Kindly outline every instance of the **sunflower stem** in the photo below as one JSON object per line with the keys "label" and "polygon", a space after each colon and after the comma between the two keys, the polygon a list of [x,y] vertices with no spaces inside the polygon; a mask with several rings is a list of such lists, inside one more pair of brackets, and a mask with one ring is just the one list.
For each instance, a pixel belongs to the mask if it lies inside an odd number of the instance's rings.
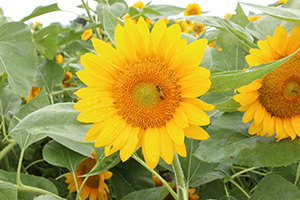
{"label": "sunflower stem", "polygon": [[175,151],[174,153],[174,157],[173,162],[172,164],[175,175],[177,186],[178,189],[177,190],[178,199],[181,200],[188,200],[188,191],[186,187],[186,185],[184,179],[184,175],[181,166],[178,156],[178,155]]}
{"label": "sunflower stem", "polygon": [[245,169],[236,173],[230,177],[232,178],[230,179],[233,179],[238,176],[249,171],[251,171],[255,169],[257,169],[257,167],[253,167],[251,168]]}
{"label": "sunflower stem", "polygon": [[22,161],[24,156],[25,149],[23,147],[21,150],[18,166],[17,173],[17,185],[21,187],[23,187],[23,185],[20,178],[21,169],[22,165]]}
{"label": "sunflower stem", "polygon": [[131,157],[134,159],[149,171],[160,180],[163,185],[168,189],[170,193],[173,197],[175,199],[177,199],[178,196],[177,195],[167,182],[155,171],[150,168],[140,157],[135,154],[137,153],[134,153]]}
{"label": "sunflower stem", "polygon": [[[83,1],[85,0],[81,0],[84,7],[89,17],[91,23],[95,23],[95,21],[93,17],[90,13],[90,10],[88,4],[88,0],[85,2]],[[97,28],[94,28],[94,30],[96,34],[98,39],[101,39],[101,36]]]}
{"label": "sunflower stem", "polygon": [[9,143],[2,151],[1,149],[0,156],[0,160],[13,148],[16,143],[16,142],[17,141],[14,140],[10,141],[10,145]]}
{"label": "sunflower stem", "polygon": [[299,162],[298,167],[295,180],[294,185],[296,186],[299,179],[300,173],[300,164]]}
{"label": "sunflower stem", "polygon": [[250,196],[241,186],[231,179],[228,180],[235,185],[249,200]]}

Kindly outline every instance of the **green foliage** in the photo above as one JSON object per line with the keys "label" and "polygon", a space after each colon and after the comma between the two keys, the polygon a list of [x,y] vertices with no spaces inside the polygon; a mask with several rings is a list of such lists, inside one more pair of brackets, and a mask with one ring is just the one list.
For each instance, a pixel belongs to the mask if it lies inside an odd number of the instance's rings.
{"label": "green foliage", "polygon": [[31,14],[25,17],[21,20],[19,20],[23,22],[35,17],[48,13],[55,11],[60,11],[60,10],[57,5],[57,3],[54,4],[53,4],[46,6],[40,6],[35,9]]}
{"label": "green foliage", "polygon": [[17,200],[17,190],[14,186],[14,185],[8,182],[0,182],[0,199],[5,200]]}

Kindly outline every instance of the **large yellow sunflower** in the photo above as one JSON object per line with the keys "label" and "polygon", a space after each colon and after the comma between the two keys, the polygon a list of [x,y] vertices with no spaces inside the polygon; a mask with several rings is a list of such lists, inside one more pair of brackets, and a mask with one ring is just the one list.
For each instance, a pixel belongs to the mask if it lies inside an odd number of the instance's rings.
{"label": "large yellow sunflower", "polygon": [[[296,135],[300,136],[300,55],[299,51],[295,56],[285,63],[281,65],[271,72],[267,74],[262,78],[254,81],[248,85],[242,87],[236,90],[240,92],[240,94],[234,96],[233,99],[242,104],[238,111],[246,111],[243,117],[243,122],[246,123],[254,119],[249,129],[249,134],[257,134],[263,136],[268,133],[268,136],[272,136],[276,130],[276,141],[286,138],[291,137],[292,140],[296,138]],[[283,27],[279,26],[276,29],[273,37],[269,36],[263,41],[258,41],[258,45],[260,49],[250,49],[250,55],[246,56],[246,60],[250,67],[256,65],[280,59],[290,55],[300,47],[300,25],[296,25],[292,30],[290,36]]]}
{"label": "large yellow sunflower", "polygon": [[[89,200],[106,200],[108,199],[107,195],[107,191],[109,194],[109,190],[108,187],[104,181],[106,179],[107,179],[111,178],[112,174],[110,171],[105,171],[105,172],[89,177],[82,189],[80,193],[81,199],[85,200],[89,197]],[[95,165],[97,162],[97,160],[95,152],[92,154],[93,158],[88,157],[88,158],[81,162],[75,172],[76,179],[78,186],[78,188],[80,188],[82,184],[85,177],[79,177],[83,175],[84,175],[90,171]],[[72,173],[68,173],[65,177],[66,177],[66,183],[70,183],[68,187],[68,188],[70,192],[74,192],[76,191],[76,187],[73,175]]]}
{"label": "large yellow sunflower", "polygon": [[83,99],[75,104],[74,108],[82,112],[76,117],[80,122],[94,123],[87,133],[85,139],[89,141],[95,141],[95,147],[105,146],[105,152],[107,156],[119,150],[122,161],[126,161],[141,145],[145,161],[151,169],[155,168],[161,156],[168,164],[172,163],[174,149],[180,156],[186,156],[186,150],[184,142],[185,136],[200,140],[209,139],[209,134],[199,126],[208,125],[210,121],[209,116],[202,110],[211,110],[215,107],[196,98],[204,94],[210,87],[211,83],[209,79],[210,73],[207,69],[199,66],[207,43],[207,39],[201,39],[187,45],[186,39],[181,39],[181,28],[177,23],[168,28],[163,18],[157,22],[150,33],[144,19],[140,18],[136,26],[129,18],[125,22],[124,28],[119,24],[115,30],[115,41],[116,49],[102,41],[95,38],[91,39],[97,54],[87,53],[81,57],[81,62],[85,70],[78,71],[77,75],[88,87],[79,90],[74,94]]}

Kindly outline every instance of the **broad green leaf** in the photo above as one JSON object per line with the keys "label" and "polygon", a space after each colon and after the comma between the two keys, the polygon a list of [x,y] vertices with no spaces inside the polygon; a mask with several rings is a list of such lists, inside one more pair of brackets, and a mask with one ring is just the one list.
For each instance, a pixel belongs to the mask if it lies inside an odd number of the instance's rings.
{"label": "broad green leaf", "polygon": [[126,5],[122,3],[116,2],[117,3],[113,3],[110,8],[110,11],[114,16],[119,17],[123,16],[126,12],[125,13],[126,9]]}
{"label": "broad green leaf", "polygon": [[262,199],[267,200],[282,199],[291,200],[300,199],[300,194],[299,189],[290,182],[280,176],[272,174],[265,177],[259,182],[255,191],[251,196],[249,200],[255,200]]}
{"label": "broad green leaf", "polygon": [[0,199],[3,200],[17,200],[17,190],[13,184],[8,182],[0,182]]}
{"label": "broad green leaf", "polygon": [[[13,117],[10,122],[9,128],[9,132],[25,117],[29,114],[43,107],[50,105],[50,103],[45,91],[44,87],[39,93],[39,94],[23,106],[20,109]],[[0,93],[0,97],[2,96]]]}
{"label": "broad green leaf", "polygon": [[[271,173],[282,176],[282,177],[291,182],[294,183],[296,174],[294,173],[294,169],[292,165],[287,166],[277,167],[276,167],[272,169]],[[297,166],[298,168],[298,164],[294,164]],[[296,168],[295,171],[297,170]]]}
{"label": "broad green leaf", "polygon": [[272,71],[279,66],[284,63],[295,55],[298,51],[297,51],[292,54],[291,55],[284,58],[283,59],[270,62],[261,64],[257,66],[251,67],[250,69],[243,71],[242,70],[238,71],[232,71],[224,72],[212,73],[210,77],[210,79],[212,82],[211,89],[207,92],[221,92],[236,89],[240,87],[248,84],[255,80],[263,77],[267,73]]}
{"label": "broad green leaf", "polygon": [[[165,186],[159,195],[157,199],[158,200],[163,200],[169,195],[171,195],[169,191]],[[176,181],[174,180],[168,185],[172,188],[174,188],[175,184],[176,186]]]}
{"label": "broad green leaf", "polygon": [[[38,188],[46,190],[57,195],[58,193],[57,189],[53,183],[45,178],[27,174],[22,174],[21,172],[20,177],[21,181],[24,185]],[[0,170],[0,180],[2,181],[9,182],[13,184],[16,184],[17,180],[16,181],[17,174],[14,172],[8,172],[1,169]],[[33,197],[39,195],[35,193],[31,193],[24,191],[18,191],[18,198],[21,199],[33,199]]]}
{"label": "broad green leaf", "polygon": [[232,90],[230,90],[225,92],[220,92],[208,93],[202,96],[201,99],[202,100],[207,103],[212,104],[216,107],[215,108],[221,111],[228,112],[235,112],[240,106],[240,104],[232,99],[233,96],[237,94]]}
{"label": "broad green leaf", "polygon": [[[3,80],[0,80],[0,116],[6,116],[9,112],[14,113],[18,110],[21,104],[21,100],[19,97],[19,96],[12,92],[11,88],[10,88],[7,86],[5,84]],[[9,116],[8,118],[10,118]]]}
{"label": "broad green leaf", "polygon": [[70,172],[75,173],[76,170],[78,166],[83,160],[87,158],[87,157],[75,152],[64,146],[55,141],[50,141],[44,146],[43,151],[43,158],[50,164],[55,166],[66,167]]}
{"label": "broad green leaf", "polygon": [[54,87],[62,81],[64,77],[64,71],[61,66],[54,61],[53,60],[49,60],[45,58],[41,58],[38,63],[38,72],[36,75],[34,85],[41,88],[44,87],[45,87],[47,93],[50,95]]}
{"label": "broad green leaf", "polygon": [[[119,154],[119,152],[115,152],[115,153],[107,157],[105,157],[105,155],[104,150],[103,153],[99,156],[101,157],[96,156],[98,157],[97,161],[98,160],[93,171],[92,169],[86,176],[92,176],[98,174],[99,174],[112,168],[118,164],[121,160]],[[102,147],[101,149],[103,149]]]}
{"label": "broad green leaf", "polygon": [[112,5],[118,2],[119,3],[121,3],[125,5],[125,9],[121,16],[122,16],[129,11],[129,7],[126,2],[125,0],[110,0],[108,1],[110,6],[111,5]]}
{"label": "broad green leaf", "polygon": [[[31,113],[37,110],[50,104],[47,96],[44,89],[42,89],[39,94],[23,106],[16,115],[15,114],[12,120],[11,120],[9,128],[9,132],[25,117]],[[12,132],[11,137],[16,140],[16,141],[22,149],[26,149],[29,146],[35,142],[40,140],[46,137],[48,135],[44,134],[39,134],[33,135],[28,132],[25,130],[18,130],[20,131]]]}
{"label": "broad green leaf", "polygon": [[241,70],[247,68],[248,65],[244,57],[250,53],[247,51],[241,46],[239,44],[233,36],[229,33],[228,33],[221,31],[218,35],[216,44],[213,46],[219,46],[223,49],[221,51],[217,48],[212,48],[211,52],[213,65],[211,70],[214,71],[222,71]]}
{"label": "broad green leaf", "polygon": [[[216,180],[211,182],[204,185],[203,194],[202,198],[205,199],[220,199],[221,197],[226,195],[224,187],[224,182],[219,179]],[[225,200],[230,200],[228,199],[227,199]]]}
{"label": "broad green leaf", "polygon": [[197,38],[189,34],[185,33],[182,32],[181,34],[181,38],[185,38],[187,42],[187,44],[189,44],[195,41],[196,39],[197,41]]}
{"label": "broad green leaf", "polygon": [[66,46],[63,50],[65,52],[78,52],[85,48],[85,49],[89,49],[92,50],[93,48],[92,44],[90,40],[84,41],[77,41],[79,40],[75,41],[67,45]]}
{"label": "broad green leaf", "polygon": [[273,7],[268,7],[257,5],[246,3],[241,3],[243,4],[254,8],[259,10],[264,13],[273,17],[291,22],[296,23],[300,23],[300,13],[298,9]]}
{"label": "broad green leaf", "polygon": [[237,13],[233,15],[230,19],[230,21],[231,21],[239,25],[244,28],[250,23],[250,22],[244,12],[241,6],[240,7],[240,3],[239,2],[235,11]]}
{"label": "broad green leaf", "polygon": [[137,191],[144,189],[152,188],[155,186],[152,177],[151,173],[147,170],[141,165],[133,159],[130,159],[123,163],[122,162],[118,165],[111,169],[110,170],[113,174],[113,175],[110,179],[114,191],[119,191],[115,193],[117,199],[120,199],[128,194],[132,192]]}
{"label": "broad green leaf", "polygon": [[146,7],[142,9],[131,7],[130,6],[129,15],[130,13],[130,18],[133,19],[137,19],[141,16],[145,17],[143,18],[149,18],[144,15],[149,14],[159,15],[161,14],[156,11],[152,9]]}
{"label": "broad green leaf", "polygon": [[170,5],[148,5],[144,8],[147,8],[155,11],[159,13],[160,13],[160,15],[154,14],[146,14],[147,17],[152,19],[157,18],[159,19],[166,18],[173,15],[177,15],[187,9],[179,7],[178,7]]}
{"label": "broad green leaf", "polygon": [[145,189],[133,192],[123,197],[121,200],[131,200],[135,199],[148,200],[157,200],[161,191],[165,188],[163,187],[154,187],[156,188]]}
{"label": "broad green leaf", "polygon": [[96,8],[96,12],[99,20],[103,25],[104,15],[104,8],[108,10],[110,10],[110,6],[104,3],[99,3]]}
{"label": "broad green leaf", "polygon": [[37,197],[33,200],[60,200],[50,195],[41,195]]}
{"label": "broad green leaf", "polygon": [[105,8],[103,8],[103,18],[104,28],[106,32],[107,33],[110,40],[114,43],[114,33],[115,27],[119,24],[123,26],[125,24],[115,16]]}
{"label": "broad green leaf", "polygon": [[258,167],[261,166],[283,166],[288,165],[297,161],[300,159],[299,151],[300,149],[300,144],[297,140],[291,141],[288,138],[279,142],[275,142],[274,136],[270,137],[262,137],[258,135],[252,135],[248,134],[248,130],[250,123],[246,124],[242,123],[242,112],[236,112],[234,113],[225,113],[211,124],[207,130],[206,130],[211,137],[208,140],[202,141],[200,146],[197,150],[195,154],[198,158],[206,162],[216,162],[231,163],[239,165],[252,166]]}
{"label": "broad green leaf", "polygon": [[58,47],[58,36],[59,30],[58,26],[54,25],[52,25],[42,29],[33,35],[34,38],[36,42],[37,48],[38,51],[47,58],[51,60],[52,60],[56,53],[56,51]]}
{"label": "broad green leaf", "polygon": [[37,68],[36,61],[37,63],[36,48],[35,43],[33,42],[30,27],[21,22],[8,22],[0,26],[0,74],[4,72],[8,74],[8,79],[9,85],[13,92],[23,97],[28,97],[32,82],[36,73]]}
{"label": "broad green leaf", "polygon": [[75,141],[81,142],[85,142],[84,137],[86,133],[90,126],[89,124],[85,124],[80,122],[76,120],[76,116],[80,113],[73,108],[74,103],[60,103],[44,107],[31,113],[22,119],[11,131],[12,133],[20,131],[25,131],[33,135],[44,133],[45,134],[62,136],[68,138]]}
{"label": "broad green leaf", "polygon": [[56,4],[52,4],[47,6],[39,6],[29,15],[20,20],[21,21],[23,22],[35,17],[51,12],[56,11],[62,11],[58,8],[57,3],[54,3]]}

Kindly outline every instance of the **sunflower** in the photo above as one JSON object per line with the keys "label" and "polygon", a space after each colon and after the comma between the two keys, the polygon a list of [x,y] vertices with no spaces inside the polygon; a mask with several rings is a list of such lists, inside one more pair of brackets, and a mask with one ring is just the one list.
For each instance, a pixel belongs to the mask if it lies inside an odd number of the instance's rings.
{"label": "sunflower", "polygon": [[[242,87],[236,90],[241,93],[234,96],[233,99],[242,104],[238,111],[246,111],[243,116],[243,122],[246,123],[254,119],[249,129],[249,134],[257,134],[261,136],[268,134],[267,136],[272,136],[276,130],[276,142],[289,137],[293,140],[300,135],[300,53],[298,52],[295,56],[266,75],[262,78],[254,81],[248,85]],[[276,29],[273,37],[267,36],[266,40],[257,42],[260,49],[250,49],[250,55],[246,56],[246,60],[250,67],[256,65],[284,58],[290,55],[300,47],[300,25],[296,25],[292,30],[290,36],[283,27],[279,26]]]}
{"label": "sunflower", "polygon": [[76,83],[71,83],[67,81],[70,80],[72,77],[73,76],[71,72],[67,71],[66,71],[65,75],[62,81],[62,83],[65,87],[74,86],[75,84]]}
{"label": "sunflower", "polygon": [[29,98],[24,98],[24,99],[26,102],[27,103],[32,99],[39,94],[40,90],[40,88],[33,86],[31,86],[30,95],[29,93]]}
{"label": "sunflower", "polygon": [[87,40],[91,38],[93,33],[93,29],[89,29],[85,30],[81,36],[82,40]]}
{"label": "sunflower", "polygon": [[60,54],[57,54],[56,57],[56,63],[61,64],[63,61],[63,56],[60,52]]}
{"label": "sunflower", "polygon": [[198,125],[208,125],[210,121],[209,116],[202,110],[211,110],[215,107],[196,98],[204,94],[210,87],[211,83],[209,79],[210,71],[199,66],[207,43],[207,39],[201,39],[187,45],[186,39],[181,39],[181,28],[177,23],[167,28],[164,19],[159,20],[154,26],[150,33],[145,21],[141,16],[136,26],[130,18],[125,21],[124,27],[117,25],[115,31],[115,49],[99,39],[93,38],[92,43],[98,55],[87,53],[81,57],[81,62],[85,70],[78,71],[77,75],[88,87],[78,90],[75,94],[82,99],[74,105],[75,109],[81,111],[77,118],[80,122],[94,123],[85,136],[86,141],[95,141],[95,147],[105,146],[105,152],[107,156],[119,150],[121,159],[125,162],[142,144],[142,151],[146,162],[151,169],[155,168],[161,156],[169,165],[173,161],[173,149],[181,156],[186,156],[186,150],[184,142],[185,136],[200,140],[208,139],[209,135]]}
{"label": "sunflower", "polygon": [[[109,190],[108,187],[104,181],[105,179],[109,179],[112,175],[113,174],[109,171],[105,171],[105,172],[98,174],[99,175],[90,176],[83,187],[80,193],[81,199],[84,200],[88,198],[90,199],[88,200],[106,200],[108,199],[107,195],[107,191],[109,194]],[[78,188],[80,188],[82,184],[85,177],[81,177],[79,176],[84,175],[88,172],[94,167],[97,162],[97,160],[95,152],[92,154],[93,158],[88,157],[88,158],[81,162],[75,172],[76,179],[78,186]],[[65,177],[66,177],[66,183],[71,183],[67,186],[70,192],[74,192],[76,191],[76,187],[73,174],[72,173],[68,173]]]}
{"label": "sunflower", "polygon": [[289,1],[287,0],[279,0],[278,2],[281,3],[285,3]]}
{"label": "sunflower", "polygon": [[188,9],[184,11],[184,16],[198,15],[202,14],[202,11],[200,7],[197,3],[190,3],[192,4],[187,4],[189,5],[185,8]]}
{"label": "sunflower", "polygon": [[132,7],[142,9],[145,7],[144,3],[140,1],[136,2],[135,2]]}

